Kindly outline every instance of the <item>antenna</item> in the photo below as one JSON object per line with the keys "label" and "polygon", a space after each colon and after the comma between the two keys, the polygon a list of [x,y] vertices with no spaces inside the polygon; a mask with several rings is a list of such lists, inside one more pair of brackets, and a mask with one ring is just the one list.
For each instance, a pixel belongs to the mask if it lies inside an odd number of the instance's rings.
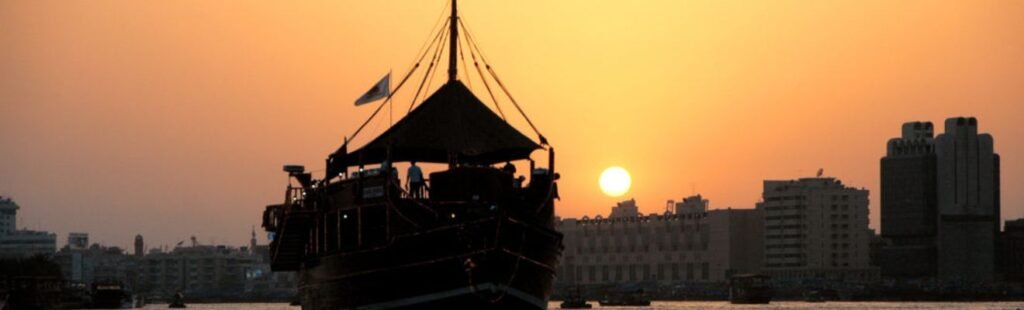
{"label": "antenna", "polygon": [[449,70],[448,68],[449,81],[455,81],[457,78],[457,65],[458,43],[458,27],[457,4],[457,0],[452,0],[450,21],[449,25],[450,33],[449,39],[450,43],[449,50]]}

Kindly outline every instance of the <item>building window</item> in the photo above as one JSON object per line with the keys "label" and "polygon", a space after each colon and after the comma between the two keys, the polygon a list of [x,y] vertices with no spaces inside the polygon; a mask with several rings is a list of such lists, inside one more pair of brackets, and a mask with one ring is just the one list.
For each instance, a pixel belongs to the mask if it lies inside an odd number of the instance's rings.
{"label": "building window", "polygon": [[687,263],[686,266],[686,278],[688,281],[692,281],[694,278],[694,264],[692,263]]}

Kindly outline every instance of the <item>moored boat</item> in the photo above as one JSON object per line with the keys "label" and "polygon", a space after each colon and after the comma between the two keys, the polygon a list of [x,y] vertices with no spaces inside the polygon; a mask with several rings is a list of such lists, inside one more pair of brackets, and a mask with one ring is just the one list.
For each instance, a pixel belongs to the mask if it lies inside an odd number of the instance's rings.
{"label": "moored boat", "polygon": [[584,296],[581,293],[580,287],[577,285],[575,294],[567,296],[565,300],[560,304],[560,309],[591,309],[592,305],[588,303]]}
{"label": "moored boat", "polygon": [[769,283],[770,277],[766,275],[756,274],[742,274],[733,276],[730,280],[729,297],[732,304],[769,304],[772,298],[772,291]]}
{"label": "moored boat", "polygon": [[614,306],[650,306],[651,302],[650,298],[645,293],[643,289],[637,288],[627,288],[625,289],[621,288],[615,290],[609,291],[603,299],[599,300],[599,304],[603,307]]}
{"label": "moored boat", "polygon": [[[553,148],[534,126],[539,143],[528,138],[483,104],[457,77],[457,50],[461,23],[454,0],[451,5],[451,16],[434,39],[439,49],[444,37],[449,38],[449,81],[382,134],[353,152],[348,152],[348,140],[328,158],[325,176],[316,180],[303,166],[289,165],[284,170],[297,185],[288,184],[284,203],[266,207],[263,227],[274,236],[270,246],[273,271],[298,271],[300,279],[299,296],[303,309],[546,309],[562,248],[562,235],[554,230],[554,199],[558,197]],[[429,174],[429,186],[404,189],[394,164],[432,163],[437,171]],[[494,165],[529,161],[529,185],[523,185],[512,169],[498,169]],[[540,148],[548,151],[548,167],[536,168],[530,154]],[[473,51],[472,37],[466,34],[464,43]],[[488,71],[499,86],[500,82],[488,64]],[[407,81],[411,71],[398,85],[397,90]],[[439,60],[440,50],[435,48],[434,58]]]}

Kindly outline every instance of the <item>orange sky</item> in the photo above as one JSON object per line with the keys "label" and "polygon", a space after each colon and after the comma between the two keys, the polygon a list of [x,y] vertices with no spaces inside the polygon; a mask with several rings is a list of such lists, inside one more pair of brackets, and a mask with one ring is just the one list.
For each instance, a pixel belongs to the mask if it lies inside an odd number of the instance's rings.
{"label": "orange sky", "polygon": [[[633,190],[622,198],[636,197],[644,213],[663,211],[665,201],[698,192],[710,199],[713,208],[751,208],[760,197],[762,179],[786,179],[812,175],[819,167],[848,184],[871,189],[872,228],[878,225],[879,160],[903,121],[927,120],[939,123],[948,116],[978,116],[982,132],[993,133],[1002,161],[1003,219],[1024,217],[1024,127],[1019,124],[1024,107],[1024,1],[578,1],[462,1],[459,9],[499,75],[558,151],[562,199],[558,207],[560,216],[606,213],[616,200],[603,195],[596,184],[599,173],[607,166],[620,165],[633,173]],[[286,181],[281,164],[300,163],[321,170],[324,158],[373,111],[372,106],[355,107],[350,103],[390,68],[399,76],[409,67],[445,5],[443,1],[76,1],[0,1],[0,194],[13,196],[22,206],[22,224],[58,232],[61,244],[69,231],[89,231],[94,241],[127,247],[138,232],[152,245],[171,245],[194,234],[201,242],[243,244],[265,205],[280,201]],[[412,98],[408,89],[398,96],[396,110],[404,110]],[[381,133],[387,117],[375,122],[363,138]],[[476,95],[486,99],[486,92],[475,82]]]}

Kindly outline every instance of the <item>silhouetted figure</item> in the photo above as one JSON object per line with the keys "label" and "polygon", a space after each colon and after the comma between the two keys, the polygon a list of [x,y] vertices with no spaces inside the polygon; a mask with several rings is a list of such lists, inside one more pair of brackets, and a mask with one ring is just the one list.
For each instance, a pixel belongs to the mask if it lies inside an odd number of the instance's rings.
{"label": "silhouetted figure", "polygon": [[422,170],[416,165],[416,161],[411,161],[411,165],[408,169],[407,173],[408,185],[411,197],[414,199],[418,199],[422,198],[422,193],[424,184],[424,180]]}
{"label": "silhouetted figure", "polygon": [[502,169],[503,171],[514,175],[516,172],[516,167],[510,162],[506,162]]}
{"label": "silhouetted figure", "polygon": [[515,179],[514,185],[516,189],[521,189],[524,187],[524,183],[526,179],[526,177],[521,175]]}

